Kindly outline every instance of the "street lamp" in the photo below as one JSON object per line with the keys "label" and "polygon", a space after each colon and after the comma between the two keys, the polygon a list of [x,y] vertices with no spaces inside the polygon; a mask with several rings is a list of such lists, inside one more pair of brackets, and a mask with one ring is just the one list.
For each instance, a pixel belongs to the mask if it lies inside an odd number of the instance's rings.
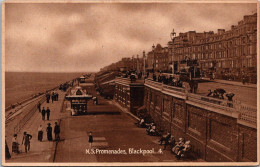
{"label": "street lamp", "polygon": [[170,37],[172,41],[172,74],[174,74],[174,54],[173,56],[174,48],[174,41],[176,37],[176,32],[174,32],[174,29],[173,29],[170,35]]}
{"label": "street lamp", "polygon": [[136,62],[137,66],[136,68],[137,70],[137,74],[141,73],[140,72],[139,65],[139,55],[137,53],[137,64]]}
{"label": "street lamp", "polygon": [[145,72],[146,74],[145,67],[145,57],[146,59],[145,55],[145,51],[143,51],[143,76],[145,79]]}
{"label": "street lamp", "polygon": [[152,47],[153,55],[153,60],[152,58],[153,62],[152,61],[153,68],[153,73],[154,71],[154,67],[155,69],[154,65],[155,61],[155,48],[154,43]]}

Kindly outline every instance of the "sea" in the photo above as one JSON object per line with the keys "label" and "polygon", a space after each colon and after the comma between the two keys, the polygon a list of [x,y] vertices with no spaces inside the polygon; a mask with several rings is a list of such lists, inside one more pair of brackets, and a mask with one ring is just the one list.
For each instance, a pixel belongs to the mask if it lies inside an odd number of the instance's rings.
{"label": "sea", "polygon": [[5,100],[5,107],[7,107],[18,102],[20,102],[36,94],[53,88],[65,82],[81,76],[84,74],[88,74],[87,73],[80,72],[82,73],[53,73],[31,72],[5,72]]}

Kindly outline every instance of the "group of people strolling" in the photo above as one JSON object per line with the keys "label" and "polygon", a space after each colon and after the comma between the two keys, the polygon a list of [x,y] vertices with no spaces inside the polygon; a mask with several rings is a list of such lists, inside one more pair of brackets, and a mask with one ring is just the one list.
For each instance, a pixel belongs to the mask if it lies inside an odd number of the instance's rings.
{"label": "group of people strolling", "polygon": [[[31,135],[26,132],[24,132],[22,141],[22,145],[24,144],[25,149],[25,153],[29,152],[30,150],[30,140],[32,139],[32,135]],[[18,143],[17,138],[17,134],[15,134],[13,135],[12,144],[12,152],[18,154],[22,152],[20,148],[19,147],[20,144]]]}
{"label": "group of people strolling", "polygon": [[218,88],[220,89],[216,89],[212,91],[211,89],[208,90],[209,92],[207,96],[209,97],[212,96],[213,98],[224,99],[225,99],[224,96],[225,93],[225,97],[226,95],[228,101],[227,105],[230,107],[233,107],[233,103],[231,102],[233,102],[233,98],[235,95],[235,94],[231,92],[227,93],[226,92],[224,89]]}
{"label": "group of people strolling", "polygon": [[[22,145],[24,145],[24,149],[25,153],[29,152],[30,150],[30,145],[32,137],[32,135],[26,132],[23,133]],[[18,146],[20,145],[17,139],[18,135],[16,134],[14,134],[12,140],[12,153],[14,153],[18,154],[22,153],[22,149]],[[55,122],[54,132],[55,136],[55,140],[53,141],[57,141],[60,140],[60,135],[59,137],[60,131],[60,126]],[[47,139],[48,141],[52,141],[53,140],[52,135],[52,128],[50,123],[48,123],[48,125],[46,129],[47,135]],[[41,124],[38,129],[38,141],[43,141],[43,129]]]}
{"label": "group of people strolling", "polygon": [[58,101],[59,94],[56,92],[52,92],[51,95],[48,91],[46,94],[46,102],[49,103],[51,98],[53,104],[53,101]]}
{"label": "group of people strolling", "polygon": [[41,106],[40,100],[37,105],[37,107],[40,114],[41,112],[42,116],[42,120],[45,120],[45,114],[47,118],[48,121],[50,118],[50,114],[51,112],[48,106],[46,110],[45,107],[44,108],[43,106],[41,110]]}
{"label": "group of people strolling", "polygon": [[[47,135],[47,137],[48,141],[52,141],[53,140],[52,133],[54,132],[55,136],[54,142],[55,141],[61,140],[60,139],[60,135],[59,137],[60,131],[60,127],[57,123],[56,121],[55,124],[54,131],[53,132],[52,129],[51,124],[51,123],[46,124],[48,125],[46,129]],[[38,140],[41,141],[43,140],[43,129],[41,124],[38,129]]]}
{"label": "group of people strolling", "polygon": [[170,75],[169,77],[168,77],[164,75],[159,74],[158,76],[158,78],[154,72],[152,76],[154,82],[155,81],[162,82],[164,84],[178,87],[182,87],[183,83],[180,79],[177,78]]}

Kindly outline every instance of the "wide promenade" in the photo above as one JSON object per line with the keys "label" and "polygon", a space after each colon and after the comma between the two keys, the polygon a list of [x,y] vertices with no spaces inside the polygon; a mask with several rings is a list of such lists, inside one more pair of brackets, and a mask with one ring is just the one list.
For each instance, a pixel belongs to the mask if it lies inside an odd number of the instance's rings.
{"label": "wide promenade", "polygon": [[[14,127],[24,115],[22,113],[18,115],[11,121],[6,124],[6,140],[12,157],[5,162],[9,163],[13,163],[24,162],[28,163],[47,162],[52,162],[54,154],[56,142],[48,141],[47,138],[46,128],[48,123],[51,123],[52,128],[54,129],[54,123],[59,122],[60,116],[61,118],[60,112],[63,102],[65,96],[65,92],[57,90],[56,93],[59,93],[59,100],[54,102],[46,103],[46,100],[42,105],[42,107],[49,107],[51,112],[49,121],[45,120],[42,120],[42,115],[37,110],[32,116],[26,123],[24,127],[17,133],[18,137],[17,140],[20,145],[20,148],[23,152],[20,154],[11,153],[12,151],[12,139]],[[21,146],[23,133],[25,131],[33,136],[31,140],[31,147],[29,152],[25,154],[24,145]],[[43,142],[38,141],[38,128],[41,124],[44,132],[43,135]],[[37,104],[38,100],[36,100],[24,108],[21,112],[28,110],[32,106]],[[53,137],[54,139],[54,132]]]}
{"label": "wide promenade", "polygon": [[[151,136],[146,135],[145,129],[136,127],[134,124],[136,121],[132,116],[113,105],[111,100],[104,99],[98,95],[96,93],[93,86],[89,86],[87,91],[98,97],[99,105],[94,105],[92,100],[88,102],[88,115],[75,116],[71,116],[69,112],[65,110],[64,115],[61,121],[61,135],[62,141],[58,143],[55,162],[165,162],[184,161],[182,160],[177,160],[171,152],[169,147],[165,150],[158,144],[159,137]],[[95,151],[102,150],[126,150],[127,154],[111,154],[103,153],[91,154],[85,150],[89,149],[88,134],[91,130],[94,140],[92,147]],[[149,150],[153,149],[158,152],[161,148],[162,154],[157,153],[145,155],[141,154],[129,154],[129,149],[132,148],[138,150],[140,149],[145,150]],[[198,160],[186,159],[185,161],[200,161]]]}

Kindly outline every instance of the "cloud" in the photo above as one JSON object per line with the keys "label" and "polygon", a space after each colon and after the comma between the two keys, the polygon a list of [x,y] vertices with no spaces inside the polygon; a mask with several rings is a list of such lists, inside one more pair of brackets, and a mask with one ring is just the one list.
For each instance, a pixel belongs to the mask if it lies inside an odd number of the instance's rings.
{"label": "cloud", "polygon": [[194,30],[198,32],[216,30],[220,28],[230,29],[231,24],[235,24],[242,19],[244,15],[249,14],[257,7],[256,3],[246,3],[242,4],[232,3],[215,4],[209,3],[205,4],[195,3],[107,3],[37,3],[7,3],[5,11],[6,40],[6,70],[11,71],[43,71],[48,72],[59,71],[63,72],[92,71],[97,71],[102,67],[119,60],[123,57],[132,57],[132,55],[142,55],[143,49],[147,52],[151,50],[151,45],[159,43],[164,47],[170,39],[169,35],[173,28],[179,33]]}

